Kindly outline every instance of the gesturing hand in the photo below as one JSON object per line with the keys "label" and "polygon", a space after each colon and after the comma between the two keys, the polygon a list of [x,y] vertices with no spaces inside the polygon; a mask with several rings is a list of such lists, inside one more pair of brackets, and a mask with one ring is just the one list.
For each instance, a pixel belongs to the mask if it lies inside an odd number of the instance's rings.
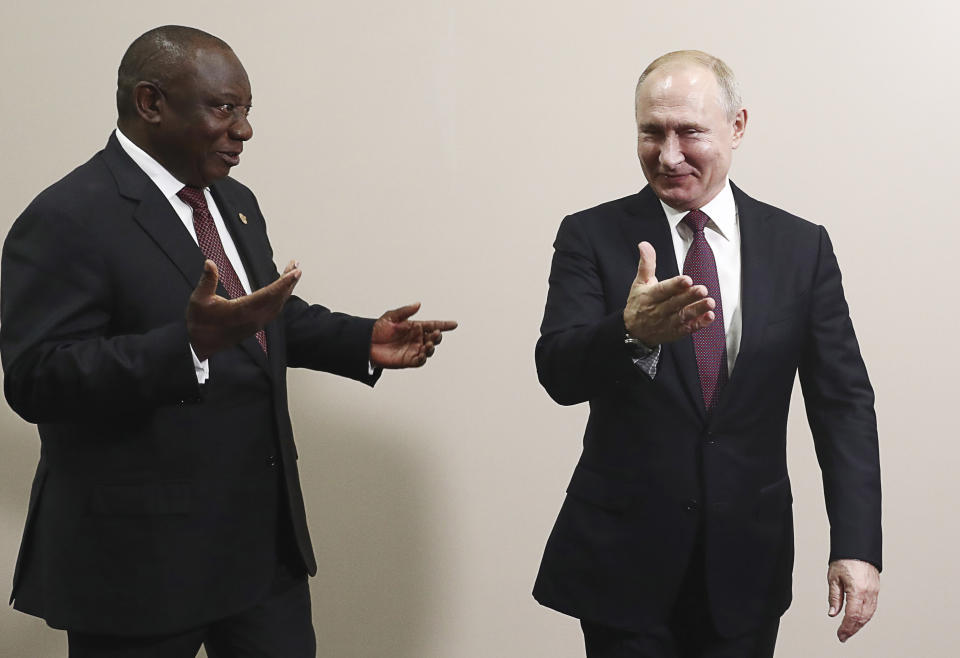
{"label": "gesturing hand", "polygon": [[420,304],[416,303],[385,312],[374,324],[370,351],[370,360],[373,365],[385,368],[405,368],[422,366],[434,352],[436,346],[442,341],[442,332],[454,330],[458,324],[454,321],[412,321],[408,319],[419,310]]}
{"label": "gesturing hand", "polygon": [[828,570],[828,584],[829,616],[836,617],[844,607],[844,598],[846,602],[846,611],[837,632],[838,639],[843,643],[857,632],[871,619],[877,608],[879,585],[879,572],[875,566],[867,562],[854,559],[841,559],[830,562]]}
{"label": "gesturing hand", "polygon": [[690,276],[682,275],[658,283],[655,275],[656,255],[654,248],[647,242],[641,242],[638,246],[640,254],[637,276],[632,284],[623,314],[625,327],[631,335],[651,347],[659,344],[676,340],[709,325],[716,318],[712,310],[715,306],[715,301],[709,297],[706,287],[701,285],[693,286]]}
{"label": "gesturing hand", "polygon": [[232,346],[261,329],[279,314],[302,274],[297,263],[292,261],[287,265],[282,276],[272,283],[248,295],[232,299],[226,299],[216,294],[218,271],[215,263],[209,259],[204,262],[204,272],[197,286],[190,297],[186,312],[187,329],[191,344],[198,358],[202,361],[219,351]]}

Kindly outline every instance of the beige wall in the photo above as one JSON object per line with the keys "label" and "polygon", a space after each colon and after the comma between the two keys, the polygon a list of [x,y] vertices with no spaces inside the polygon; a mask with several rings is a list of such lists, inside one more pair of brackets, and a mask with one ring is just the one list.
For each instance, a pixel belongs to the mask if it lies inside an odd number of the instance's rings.
{"label": "beige wall", "polygon": [[[462,324],[425,371],[387,374],[375,391],[322,374],[291,372],[292,412],[301,450],[300,467],[321,570],[313,585],[316,625],[323,656],[415,658],[582,657],[580,633],[574,621],[539,607],[529,595],[542,549],[578,454],[586,408],[559,408],[538,387],[533,362],[553,236],[563,214],[634,192],[641,184],[632,119],[633,82],[648,60],[670,49],[699,47],[725,58],[741,78],[750,117],[745,143],[736,154],[733,177],[748,193],[828,226],[843,268],[848,297],[878,398],[885,491],[886,563],[879,614],[868,628],[842,648],[825,613],[826,522],[817,468],[798,393],[791,422],[790,460],[796,500],[797,556],[794,603],[781,628],[778,657],[955,656],[956,518],[958,443],[955,403],[957,296],[951,249],[957,244],[958,75],[955,2],[913,2],[889,11],[868,0],[804,2],[532,2],[528,0],[367,2],[164,2],[37,2],[5,2],[0,10],[2,85],[0,92],[0,230],[2,234],[34,195],[103,146],[112,127],[115,68],[131,38],[158,24],[187,21],[232,43],[254,83],[256,135],[235,175],[258,192],[278,259],[300,258],[305,272],[298,293],[339,309],[369,315],[419,298],[425,317],[454,317]],[[35,430],[4,407],[0,411],[0,590],[10,582],[38,448]],[[0,657],[64,656],[65,639],[37,620],[0,607]]]}

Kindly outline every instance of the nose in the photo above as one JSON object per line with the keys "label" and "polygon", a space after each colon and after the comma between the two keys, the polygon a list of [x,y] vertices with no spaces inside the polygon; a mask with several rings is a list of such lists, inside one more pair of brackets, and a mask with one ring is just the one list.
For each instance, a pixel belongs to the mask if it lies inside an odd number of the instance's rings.
{"label": "nose", "polygon": [[252,138],[253,134],[252,126],[247,116],[240,114],[230,126],[229,133],[231,138],[241,141],[246,141]]}
{"label": "nose", "polygon": [[675,134],[668,134],[664,139],[660,150],[659,161],[662,166],[667,169],[674,168],[683,162],[684,157],[680,147],[679,137]]}

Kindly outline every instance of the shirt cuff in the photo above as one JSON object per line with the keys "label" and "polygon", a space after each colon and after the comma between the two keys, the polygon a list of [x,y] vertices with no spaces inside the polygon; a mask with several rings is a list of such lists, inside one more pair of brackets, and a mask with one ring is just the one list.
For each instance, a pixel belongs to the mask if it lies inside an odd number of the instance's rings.
{"label": "shirt cuff", "polygon": [[198,384],[203,385],[209,378],[209,360],[207,359],[200,361],[191,344],[190,346],[190,350],[194,365],[195,373],[197,378]]}
{"label": "shirt cuff", "polygon": [[634,364],[651,379],[654,379],[657,373],[658,366],[662,345],[658,345],[648,353],[642,356],[636,356],[632,357]]}

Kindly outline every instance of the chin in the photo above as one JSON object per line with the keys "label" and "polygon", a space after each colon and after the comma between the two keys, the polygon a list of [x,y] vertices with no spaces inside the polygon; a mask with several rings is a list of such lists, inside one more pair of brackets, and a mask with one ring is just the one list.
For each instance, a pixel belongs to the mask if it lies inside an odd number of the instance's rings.
{"label": "chin", "polygon": [[676,190],[664,189],[659,189],[655,190],[659,198],[668,205],[678,210],[689,210],[693,208],[693,199],[692,195],[680,192]]}

